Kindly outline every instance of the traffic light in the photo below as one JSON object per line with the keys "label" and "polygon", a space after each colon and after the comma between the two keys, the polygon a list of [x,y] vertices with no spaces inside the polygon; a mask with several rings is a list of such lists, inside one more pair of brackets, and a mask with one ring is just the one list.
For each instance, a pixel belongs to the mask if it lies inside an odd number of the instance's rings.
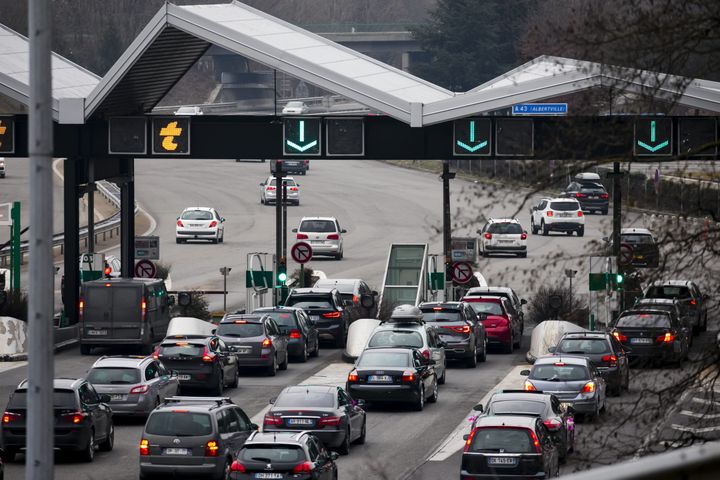
{"label": "traffic light", "polygon": [[278,266],[277,273],[277,277],[276,288],[278,288],[285,285],[285,284],[287,280],[286,265],[283,263],[279,263]]}
{"label": "traffic light", "polygon": [[615,289],[616,290],[622,290],[624,281],[624,274],[622,273],[617,273],[613,275],[613,281]]}
{"label": "traffic light", "polygon": [[107,262],[105,262],[103,272],[104,277],[107,278],[111,278],[112,268]]}

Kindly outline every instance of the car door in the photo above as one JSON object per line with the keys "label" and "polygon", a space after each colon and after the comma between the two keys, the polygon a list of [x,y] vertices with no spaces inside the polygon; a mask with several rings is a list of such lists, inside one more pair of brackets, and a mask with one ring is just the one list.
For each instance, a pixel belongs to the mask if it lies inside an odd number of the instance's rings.
{"label": "car door", "polygon": [[478,351],[482,350],[482,344],[483,340],[481,337],[481,333],[478,325],[479,323],[477,315],[474,310],[469,305],[465,304],[463,307],[463,315],[466,321],[469,325],[473,334],[475,343]]}
{"label": "car door", "polygon": [[336,400],[339,410],[346,416],[348,424],[350,427],[350,438],[352,442],[359,434],[361,426],[359,423],[359,414],[353,407],[351,399],[346,395],[342,389],[338,386],[336,393]]}
{"label": "car door", "polygon": [[280,363],[287,361],[288,356],[288,352],[287,348],[288,344],[288,336],[284,335],[279,328],[274,320],[267,318],[265,324],[266,335],[271,339],[275,348],[278,359],[283,359],[277,361]]}
{"label": "car door", "polygon": [[179,384],[177,376],[173,376],[168,370],[160,361],[156,361],[159,374],[162,381],[161,394],[160,398],[162,402],[167,397],[176,395],[178,390]]}
{"label": "car door", "polygon": [[438,370],[438,375],[442,377],[446,362],[445,352],[444,347],[441,346],[441,342],[434,328],[435,327],[427,326],[425,327],[428,345],[431,353],[431,357],[434,361],[436,365],[436,370]]}
{"label": "car door", "polygon": [[331,464],[329,454],[323,445],[319,442],[315,436],[311,435],[308,439],[308,453],[310,461],[316,465],[317,478],[324,480],[328,480],[332,479],[332,473],[330,472]]}
{"label": "car door", "polygon": [[142,373],[145,381],[149,389],[148,395],[152,398],[162,398],[163,388],[164,384],[161,379],[160,373],[156,361],[151,361],[144,369]]}
{"label": "car door", "polygon": [[610,335],[610,342],[612,347],[613,353],[616,357],[618,366],[622,376],[626,374],[629,367],[627,354],[624,349],[622,345],[617,340],[614,336]]}
{"label": "car door", "polygon": [[224,411],[227,431],[227,440],[234,456],[237,451],[242,447],[249,436],[251,432],[250,423],[245,415],[236,407],[230,407]]}
{"label": "car door", "polygon": [[310,320],[306,313],[302,310],[297,310],[296,313],[299,324],[301,322],[305,329],[308,346],[309,351],[315,351],[318,346],[318,333],[317,329],[314,324]]}
{"label": "car door", "polygon": [[78,392],[83,410],[91,417],[95,432],[95,441],[98,443],[106,438],[109,424],[109,418],[111,414],[110,410],[105,403],[101,403],[98,395],[90,383],[83,383],[79,388]]}

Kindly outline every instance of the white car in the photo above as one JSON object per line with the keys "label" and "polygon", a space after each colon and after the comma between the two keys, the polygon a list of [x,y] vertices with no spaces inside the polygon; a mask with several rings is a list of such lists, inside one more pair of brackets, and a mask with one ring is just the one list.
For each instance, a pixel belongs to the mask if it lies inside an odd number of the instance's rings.
{"label": "white car", "polygon": [[540,232],[546,236],[552,231],[560,231],[570,235],[575,231],[580,238],[584,235],[585,219],[581,206],[577,200],[568,198],[542,198],[538,204],[532,207],[530,211],[531,219],[531,230],[534,235]]}
{"label": "white car", "polygon": [[491,218],[482,229],[478,231],[480,238],[479,242],[481,255],[486,257],[493,253],[512,254],[521,257],[527,257],[527,233],[520,224],[517,219],[510,219],[506,218],[496,219]]}
{"label": "white car", "polygon": [[180,244],[189,240],[209,240],[213,243],[222,243],[224,240],[224,224],[225,220],[214,208],[204,207],[192,207],[184,210],[181,215],[177,217],[176,230],[176,243]]}
{"label": "white car", "polygon": [[309,109],[305,103],[301,101],[289,101],[282,110],[282,114],[285,115],[291,114],[300,115],[309,113]]}
{"label": "white car", "polygon": [[[269,176],[264,182],[260,183],[261,192],[260,195],[260,203],[265,205],[275,202],[278,192],[276,185],[276,178],[273,176]],[[300,205],[300,199],[299,184],[295,181],[293,177],[283,177],[283,181],[287,186],[287,203],[289,204]],[[282,195],[281,190],[279,194]]]}
{"label": "white car", "polygon": [[296,235],[297,240],[306,242],[310,244],[312,248],[313,255],[323,255],[332,256],[338,260],[343,259],[343,239],[342,235],[347,232],[341,228],[336,218],[332,217],[303,217],[298,228],[292,230]]}

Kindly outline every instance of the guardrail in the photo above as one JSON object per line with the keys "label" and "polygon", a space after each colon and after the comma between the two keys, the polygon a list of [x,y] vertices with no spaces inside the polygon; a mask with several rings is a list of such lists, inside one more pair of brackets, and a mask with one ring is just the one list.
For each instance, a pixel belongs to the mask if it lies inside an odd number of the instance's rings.
{"label": "guardrail", "polygon": [[[95,224],[95,243],[100,239],[104,241],[115,236],[120,234],[120,188],[114,183],[106,181],[98,181],[96,184],[97,191],[118,209],[113,215]],[[53,250],[54,254],[64,254],[64,233],[58,233],[53,236]],[[10,246],[0,252],[0,267],[4,267],[10,264]],[[26,240],[21,242],[21,264],[25,262],[29,249],[29,242]],[[80,239],[84,241],[86,247],[88,243],[88,227],[82,227],[79,233]],[[138,209],[136,204],[135,213]]]}

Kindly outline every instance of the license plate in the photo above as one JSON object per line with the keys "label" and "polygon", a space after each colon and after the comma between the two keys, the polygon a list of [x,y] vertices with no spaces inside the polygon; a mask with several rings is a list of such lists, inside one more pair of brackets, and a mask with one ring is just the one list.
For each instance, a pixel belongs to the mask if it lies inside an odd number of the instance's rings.
{"label": "license plate", "polygon": [[166,455],[188,455],[189,453],[188,449],[186,448],[167,448],[162,452]]}
{"label": "license plate", "polygon": [[629,343],[636,344],[651,344],[653,343],[653,339],[649,338],[631,338]]}
{"label": "license plate", "polygon": [[310,315],[310,320],[315,321],[319,321],[319,315]]}
{"label": "license plate", "polygon": [[594,196],[590,196],[587,198],[592,199],[596,199],[599,197],[592,195]]}
{"label": "license plate", "polygon": [[249,347],[236,347],[235,352],[235,353],[240,354],[248,354],[251,352],[251,348]]}
{"label": "license plate", "polygon": [[180,380],[186,381],[191,379],[191,375],[187,374],[179,374],[178,377],[179,381]]}
{"label": "license plate", "polygon": [[516,465],[517,461],[517,459],[512,457],[489,457],[488,460],[488,464],[491,465]]}
{"label": "license plate", "polygon": [[369,383],[370,382],[387,383],[392,383],[392,377],[388,375],[370,375],[368,378]]}
{"label": "license plate", "polygon": [[125,400],[126,398],[126,396],[122,394],[111,394],[110,396],[111,400]]}
{"label": "license plate", "polygon": [[562,217],[569,217],[572,215],[569,213],[560,213],[559,216]]}
{"label": "license plate", "polygon": [[287,419],[286,421],[288,425],[313,425],[314,421],[312,419],[296,418],[290,418],[292,419]]}
{"label": "license plate", "polygon": [[281,479],[283,478],[283,474],[279,473],[268,473],[262,472],[260,473],[255,473],[254,478],[259,479]]}
{"label": "license plate", "polygon": [[87,331],[88,335],[97,336],[103,336],[107,335],[107,330],[89,330]]}

